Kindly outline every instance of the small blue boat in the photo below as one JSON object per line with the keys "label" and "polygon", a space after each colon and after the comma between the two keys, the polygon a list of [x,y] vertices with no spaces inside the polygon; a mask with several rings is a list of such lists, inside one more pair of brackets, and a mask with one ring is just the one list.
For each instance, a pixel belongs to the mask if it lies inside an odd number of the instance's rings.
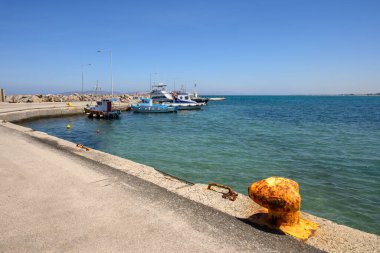
{"label": "small blue boat", "polygon": [[159,113],[176,112],[178,109],[178,107],[161,104],[154,104],[152,99],[148,98],[144,98],[143,100],[142,98],[142,103],[134,104],[131,105],[131,109],[133,112],[144,113]]}

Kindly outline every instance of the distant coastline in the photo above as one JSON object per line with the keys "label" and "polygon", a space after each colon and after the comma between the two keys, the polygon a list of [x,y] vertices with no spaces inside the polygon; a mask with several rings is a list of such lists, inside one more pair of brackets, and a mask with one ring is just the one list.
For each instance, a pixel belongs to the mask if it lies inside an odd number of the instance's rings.
{"label": "distant coastline", "polygon": [[380,96],[380,93],[368,93],[366,94],[341,94],[341,96]]}

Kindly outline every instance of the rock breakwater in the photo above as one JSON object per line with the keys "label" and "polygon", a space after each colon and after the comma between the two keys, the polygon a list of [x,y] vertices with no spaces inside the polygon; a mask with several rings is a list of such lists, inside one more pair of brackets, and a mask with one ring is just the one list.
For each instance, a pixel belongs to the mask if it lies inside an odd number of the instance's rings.
{"label": "rock breakwater", "polygon": [[[99,100],[103,98],[110,98],[111,95],[88,94],[73,93],[69,95],[57,94],[51,94],[21,95],[10,95],[5,97],[5,102],[12,103],[31,103],[52,102],[66,102],[89,101],[94,101]],[[129,102],[132,98],[132,96],[125,94],[120,94],[112,96],[123,102]]]}

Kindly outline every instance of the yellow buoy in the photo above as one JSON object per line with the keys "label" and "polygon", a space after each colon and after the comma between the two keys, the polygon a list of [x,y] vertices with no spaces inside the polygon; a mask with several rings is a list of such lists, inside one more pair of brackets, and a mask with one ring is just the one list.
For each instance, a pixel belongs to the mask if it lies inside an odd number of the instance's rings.
{"label": "yellow buoy", "polygon": [[69,124],[65,127],[68,129],[72,128],[71,127],[71,125]]}

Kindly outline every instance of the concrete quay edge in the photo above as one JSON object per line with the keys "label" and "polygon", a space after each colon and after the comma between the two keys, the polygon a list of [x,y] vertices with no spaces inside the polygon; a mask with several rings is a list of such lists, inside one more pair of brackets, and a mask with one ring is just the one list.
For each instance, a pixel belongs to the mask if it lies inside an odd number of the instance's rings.
{"label": "concrete quay edge", "polygon": [[0,103],[0,119],[11,122],[15,122],[34,119],[54,116],[55,117],[65,116],[83,113],[83,107],[90,102],[81,102],[73,103],[72,106],[68,106],[67,103],[61,102],[53,102],[51,103],[38,103],[18,104],[4,103]]}
{"label": "concrete quay edge", "polygon": [[[141,164],[97,150],[91,149],[88,151],[79,147],[74,143],[37,131],[11,123],[34,118],[63,116],[82,113],[83,104],[75,104],[71,107],[61,105],[52,107],[34,108],[21,110],[17,110],[17,106],[2,113],[0,110],[0,121],[1,125],[28,135],[35,139],[76,156],[81,157],[137,177],[150,182],[174,193],[194,201],[213,208],[242,220],[246,219],[260,207],[244,195],[239,193],[237,200],[233,202],[222,198],[220,192],[207,190],[207,185],[201,184],[192,184],[161,172],[149,166]],[[311,238],[308,239],[305,243],[324,251],[331,252],[380,252],[380,236],[374,235],[345,226],[337,224],[331,221],[305,213],[301,213],[304,217],[318,223],[320,227]]]}

